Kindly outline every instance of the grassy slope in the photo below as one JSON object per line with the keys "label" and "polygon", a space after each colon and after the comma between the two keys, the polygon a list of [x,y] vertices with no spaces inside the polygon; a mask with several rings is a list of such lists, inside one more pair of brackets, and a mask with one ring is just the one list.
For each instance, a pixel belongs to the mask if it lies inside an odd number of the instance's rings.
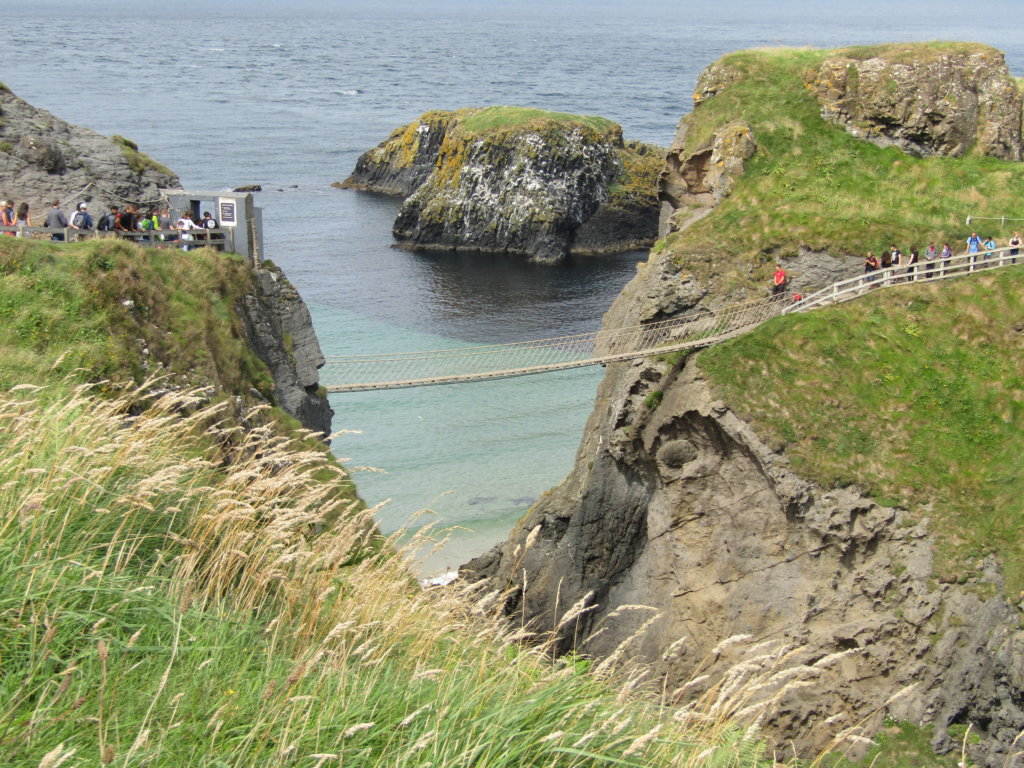
{"label": "grassy slope", "polygon": [[826,487],[856,484],[883,503],[905,505],[916,518],[930,516],[941,541],[940,575],[952,579],[969,574],[980,556],[994,552],[1004,564],[1011,595],[1024,588],[1024,476],[1018,458],[1024,454],[1024,332],[1024,265],[1014,268],[943,283],[887,289],[841,306],[777,319],[755,332],[702,353],[700,364],[743,417],[751,419],[770,441],[787,453],[796,471]]}
{"label": "grassy slope", "polygon": [[[647,703],[575,660],[553,662],[541,651],[520,649],[500,626],[480,613],[483,604],[449,590],[420,591],[394,556],[367,547],[368,520],[334,496],[318,474],[339,471],[319,452],[306,452],[266,431],[249,432],[230,463],[204,446],[213,414],[202,410],[185,421],[177,415],[189,398],[170,396],[126,422],[127,401],[100,400],[84,392],[46,397],[23,389],[0,396],[0,623],[0,753],[11,768],[82,764],[159,767],[326,766],[560,766],[759,765],[760,744],[720,718],[697,718],[686,728],[648,699]],[[331,514],[343,521],[315,537],[309,535]]]}
{"label": "grassy slope", "polygon": [[73,371],[82,380],[94,381],[103,378],[141,381],[145,376],[160,372],[170,375],[175,384],[193,385],[216,384],[236,395],[254,387],[272,398],[272,382],[265,366],[244,344],[242,322],[235,309],[251,283],[250,270],[241,258],[205,251],[155,250],[113,240],[93,240],[79,244],[62,245],[0,236],[0,388],[22,383],[43,384],[49,377],[61,380]]}
{"label": "grassy slope", "polygon": [[[821,119],[818,100],[804,87],[804,73],[817,70],[829,51],[781,49],[746,51],[728,55],[719,62],[743,75],[693,111],[686,139],[688,152],[701,147],[718,128],[741,119],[751,126],[758,148],[732,194],[714,212],[684,232],[673,234],[657,247],[673,254],[681,269],[703,277],[717,276],[716,293],[739,287],[761,292],[770,279],[770,258],[796,253],[799,246],[841,254],[859,255],[897,242],[905,252],[912,246],[948,240],[956,250],[970,232],[965,223],[966,216],[1024,216],[1019,203],[1024,194],[1024,165],[985,157],[915,159],[894,148],[883,149],[856,138]],[[900,47],[923,57],[957,44],[926,44]],[[1002,243],[1020,223],[990,230]],[[888,54],[894,47],[888,46],[872,50]],[[856,49],[863,56],[869,49]]]}

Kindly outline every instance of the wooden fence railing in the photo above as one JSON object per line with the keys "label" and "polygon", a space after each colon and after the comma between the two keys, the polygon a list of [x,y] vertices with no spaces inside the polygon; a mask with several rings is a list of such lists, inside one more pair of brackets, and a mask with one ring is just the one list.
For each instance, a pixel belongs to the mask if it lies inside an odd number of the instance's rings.
{"label": "wooden fence railing", "polygon": [[872,289],[910,283],[927,282],[966,275],[980,271],[1008,266],[1024,262],[1024,248],[1002,247],[969,254],[962,254],[946,259],[938,258],[932,261],[921,261],[915,265],[893,267],[866,273],[856,277],[837,282],[828,287],[807,296],[789,306],[788,312],[802,311],[855,298]]}
{"label": "wooden fence railing", "polygon": [[183,231],[174,229],[145,231],[132,231],[112,230],[104,231],[75,229],[71,227],[63,228],[55,228],[32,226],[6,226],[0,228],[2,236],[28,237],[34,239],[55,239],[65,242],[76,242],[96,238],[121,239],[135,242],[141,245],[165,248],[187,248],[213,247],[226,252],[234,252],[234,229],[229,227]]}

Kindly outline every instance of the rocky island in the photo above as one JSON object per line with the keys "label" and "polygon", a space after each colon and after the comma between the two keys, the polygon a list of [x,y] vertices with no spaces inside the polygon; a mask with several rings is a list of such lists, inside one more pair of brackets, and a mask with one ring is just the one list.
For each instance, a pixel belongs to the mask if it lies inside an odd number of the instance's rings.
{"label": "rocky island", "polygon": [[[745,701],[775,742],[809,757],[834,748],[888,765],[885,747],[904,753],[918,740],[986,766],[1019,765],[1017,736],[1024,728],[1021,535],[1024,414],[1020,409],[1024,276],[1012,268],[969,279],[880,291],[849,305],[775,319],[752,334],[695,355],[672,354],[608,366],[571,475],[525,514],[505,543],[465,566],[462,574],[499,590],[514,621],[550,635],[560,648],[602,659],[634,654],[654,666],[670,701],[683,703],[753,679],[757,693]],[[693,113],[684,117],[661,176],[662,238],[603,320],[606,328],[651,322],[766,294],[773,264],[783,264],[798,291],[861,272],[865,251],[948,242],[962,253],[965,216],[996,217],[1014,209],[1024,178],[1021,157],[1021,93],[998,51],[976,44],[938,43],[822,51],[773,50],[735,53],[713,64],[698,80]],[[928,750],[907,764],[924,765],[938,759]]]}
{"label": "rocky island", "polygon": [[652,245],[658,228],[657,176],[662,166],[663,150],[652,145],[624,140],[620,126],[605,119],[510,107],[493,107],[452,112],[434,111],[393,132],[391,136],[359,159],[354,173],[339,186],[406,197],[392,229],[398,245],[417,250],[462,250],[523,255],[536,262],[557,262],[569,254],[592,254],[618,252]]}

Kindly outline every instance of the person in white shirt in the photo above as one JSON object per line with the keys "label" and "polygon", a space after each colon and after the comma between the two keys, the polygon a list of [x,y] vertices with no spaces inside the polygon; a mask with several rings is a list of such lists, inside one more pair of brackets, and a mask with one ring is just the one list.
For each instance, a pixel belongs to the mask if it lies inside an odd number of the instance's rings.
{"label": "person in white shirt", "polygon": [[182,249],[186,251],[190,249],[188,242],[193,240],[194,236],[190,231],[200,228],[192,219],[192,213],[189,211],[185,211],[174,227],[182,233],[180,238],[183,242]]}

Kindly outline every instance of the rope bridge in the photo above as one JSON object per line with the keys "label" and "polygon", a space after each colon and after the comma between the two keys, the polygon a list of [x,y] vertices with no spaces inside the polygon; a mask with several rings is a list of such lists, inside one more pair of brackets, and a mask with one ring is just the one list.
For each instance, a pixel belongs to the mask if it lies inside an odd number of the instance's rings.
{"label": "rope bridge", "polygon": [[588,366],[707,346],[740,334],[785,311],[790,304],[787,295],[726,306],[717,310],[654,323],[566,336],[496,345],[478,346],[405,353],[353,356],[329,359],[320,371],[321,384],[330,392],[347,392],[399,388],[506,378]]}
{"label": "rope bridge", "polygon": [[602,364],[709,346],[749,331],[772,317],[857,298],[873,290],[911,282],[929,282],[972,274],[1024,262],[1024,254],[1018,255],[1020,249],[1004,247],[915,265],[884,269],[844,280],[794,302],[789,295],[754,300],[655,323],[545,339],[497,345],[465,347],[417,352],[329,358],[321,370],[321,382],[329,392],[350,392],[499,379]]}

